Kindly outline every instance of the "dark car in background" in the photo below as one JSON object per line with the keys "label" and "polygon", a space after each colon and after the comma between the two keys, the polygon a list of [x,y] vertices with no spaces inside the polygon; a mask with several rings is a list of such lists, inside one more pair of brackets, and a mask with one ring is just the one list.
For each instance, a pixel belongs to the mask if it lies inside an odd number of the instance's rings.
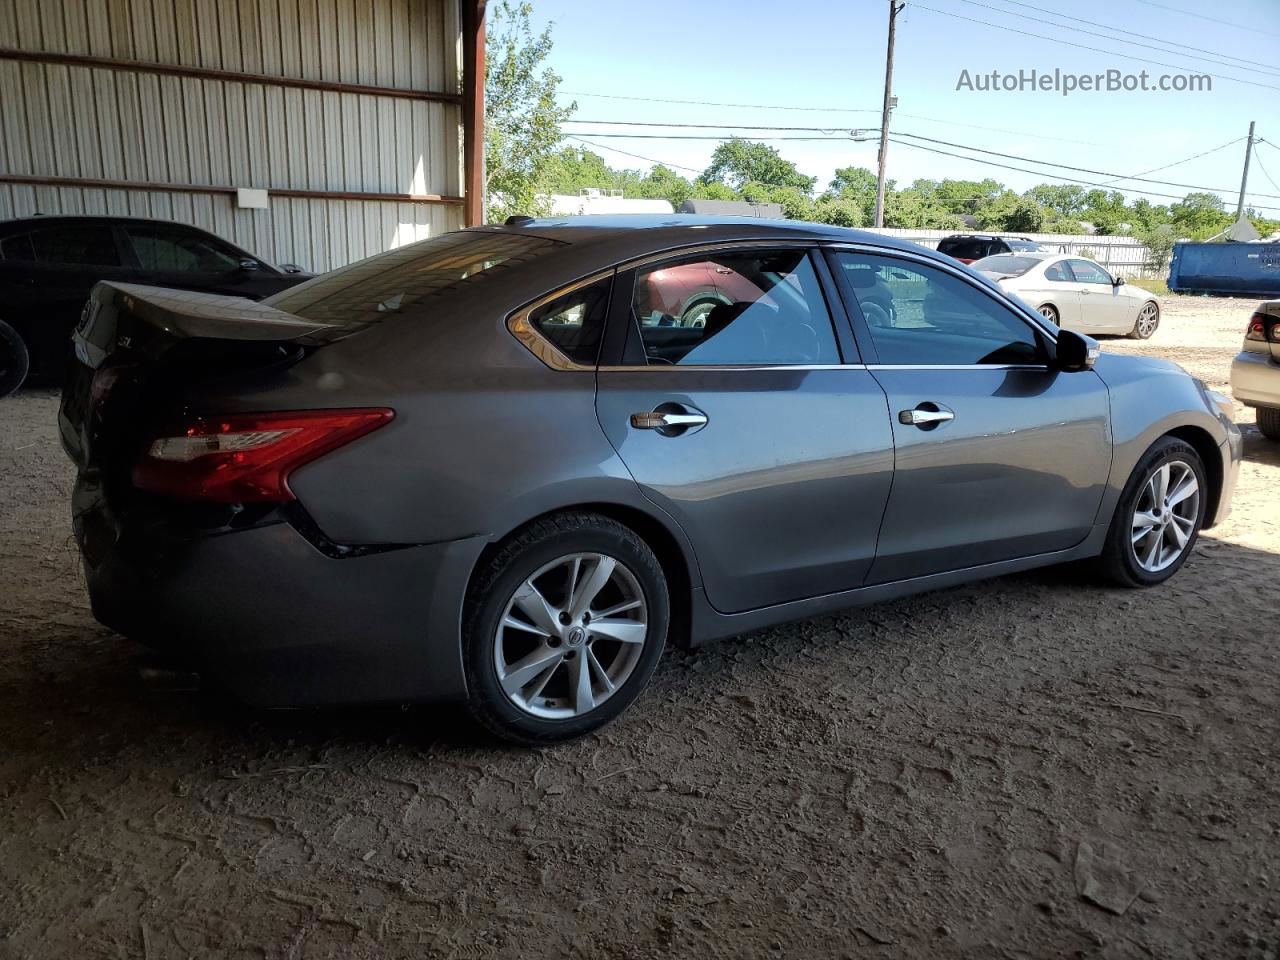
{"label": "dark car in background", "polygon": [[[260,705],[465,700],[485,726],[516,741],[545,742],[581,735],[617,716],[643,689],[668,639],[690,645],[852,606],[1054,563],[1094,558],[1111,579],[1132,587],[1160,584],[1183,566],[1201,528],[1226,516],[1241,451],[1230,400],[1157,357],[1098,353],[1097,343],[1055,326],[975,272],[907,241],[832,227],[778,221],[632,216],[530,220],[445,234],[336,270],[261,302],[112,283],[99,284],[75,336],[76,360],[59,409],[62,443],[78,469],[72,510],[94,615],[107,626],[193,664],[202,675]],[[734,301],[712,307],[699,327],[650,322],[655,303],[681,304],[710,287]]]}
{"label": "dark car in background", "polygon": [[70,336],[94,284],[101,280],[158,286],[260,299],[310,278],[297,267],[279,268],[214,235],[193,226],[168,221],[102,216],[36,216],[0,222],[0,397],[15,391],[26,379],[50,381],[60,377],[70,351]]}
{"label": "dark car in background", "polygon": [[965,264],[969,264],[989,256],[1014,252],[1045,252],[1044,248],[1030,238],[1006,237],[987,235],[972,234],[970,235],[954,235],[942,239],[936,248],[938,252],[949,256]]}

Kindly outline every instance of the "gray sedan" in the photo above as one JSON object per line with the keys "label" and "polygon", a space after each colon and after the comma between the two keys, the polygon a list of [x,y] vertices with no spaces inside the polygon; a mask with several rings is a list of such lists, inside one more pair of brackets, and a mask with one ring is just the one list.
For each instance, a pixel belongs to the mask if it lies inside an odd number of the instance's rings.
{"label": "gray sedan", "polygon": [[1241,452],[1230,403],[1172,364],[1146,357],[1103,355],[1089,338],[1057,327],[954,260],[890,238],[812,224],[673,217],[530,219],[446,234],[338,270],[260,302],[116,284],[98,285],[75,335],[77,363],[59,414],[64,445],[79,469],[72,510],[95,615],[106,625],[169,653],[252,702],[270,705],[465,700],[483,725],[505,737],[534,744],[579,736],[615,718],[641,694],[667,641],[692,645],[814,615],[1050,564],[1089,559],[1111,580],[1133,588],[1159,584],[1183,566],[1200,530],[1226,516]]}

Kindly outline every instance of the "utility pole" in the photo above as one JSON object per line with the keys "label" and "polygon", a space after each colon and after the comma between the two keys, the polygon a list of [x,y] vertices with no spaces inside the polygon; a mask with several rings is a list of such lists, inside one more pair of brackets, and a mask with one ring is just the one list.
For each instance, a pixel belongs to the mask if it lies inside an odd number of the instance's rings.
{"label": "utility pole", "polygon": [[1254,141],[1255,122],[1251,120],[1247,143],[1236,217],[1237,223],[1244,214],[1246,190],[1251,154]]}
{"label": "utility pole", "polygon": [[906,4],[897,0],[889,0],[889,14],[885,80],[880,143],[878,158],[878,176],[874,223],[875,227],[883,227],[886,178],[887,155],[889,140],[891,110],[893,106],[892,83],[896,22],[896,18]]}

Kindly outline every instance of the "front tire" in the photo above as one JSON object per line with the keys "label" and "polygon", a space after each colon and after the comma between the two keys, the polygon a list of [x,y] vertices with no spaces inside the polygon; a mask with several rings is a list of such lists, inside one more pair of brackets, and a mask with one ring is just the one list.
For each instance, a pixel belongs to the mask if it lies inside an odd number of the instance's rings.
{"label": "front tire", "polygon": [[1280,441],[1280,408],[1260,408],[1256,410],[1257,425],[1260,432],[1269,439],[1275,441]]}
{"label": "front tire", "polygon": [[665,645],[670,604],[666,578],[653,551],[632,530],[605,516],[578,512],[538,520],[506,542],[478,572],[469,591],[463,623],[464,660],[471,712],[482,726],[503,739],[531,745],[568,741],[599,729],[625,711],[647,685]]}
{"label": "front tire", "polygon": [[1153,586],[1171,578],[1186,561],[1193,549],[1204,520],[1209,495],[1204,464],[1196,450],[1185,442],[1172,437],[1164,437],[1155,443],[1137,464],[1119,500],[1099,562],[1103,573],[1117,584],[1133,588]]}
{"label": "front tire", "polygon": [[29,369],[30,357],[26,345],[16,330],[4,321],[0,321],[0,397],[5,397],[15,392],[25,380]]}
{"label": "front tire", "polygon": [[1133,328],[1127,335],[1130,339],[1147,340],[1158,330],[1160,320],[1160,307],[1153,301],[1149,301],[1140,309]]}

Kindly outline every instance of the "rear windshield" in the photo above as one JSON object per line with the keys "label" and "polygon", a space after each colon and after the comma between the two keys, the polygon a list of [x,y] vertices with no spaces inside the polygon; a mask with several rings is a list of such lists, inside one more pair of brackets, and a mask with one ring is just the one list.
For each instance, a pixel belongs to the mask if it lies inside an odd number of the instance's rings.
{"label": "rear windshield", "polygon": [[1021,240],[1007,240],[1006,243],[1011,250],[1022,251],[1041,251],[1043,248],[1037,243],[1033,241]]}
{"label": "rear windshield", "polygon": [[1002,254],[984,258],[970,265],[976,270],[1008,276],[1020,276],[1030,270],[1042,261],[1037,258]]}
{"label": "rear windshield", "polygon": [[370,325],[388,317],[408,313],[416,305],[465,284],[490,279],[519,264],[559,246],[562,242],[523,234],[459,231],[411,244],[343,267],[268,298],[265,302],[278,309],[314,321],[353,329]]}
{"label": "rear windshield", "polygon": [[993,245],[993,241],[972,239],[945,239],[939,243],[937,250],[958,259],[978,259],[986,256],[989,249]]}

